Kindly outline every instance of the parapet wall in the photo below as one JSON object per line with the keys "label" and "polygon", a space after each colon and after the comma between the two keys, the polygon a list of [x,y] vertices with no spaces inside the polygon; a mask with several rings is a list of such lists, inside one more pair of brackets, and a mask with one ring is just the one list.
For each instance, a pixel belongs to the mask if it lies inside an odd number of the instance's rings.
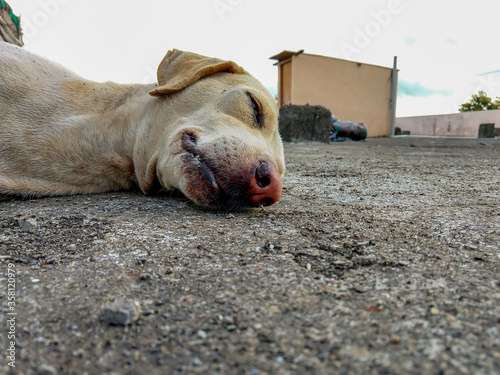
{"label": "parapet wall", "polygon": [[494,123],[496,128],[500,128],[500,110],[468,112],[450,114],[424,116],[406,117],[398,117],[395,125],[403,131],[410,131],[411,135],[440,136],[454,136],[477,137],[480,125],[487,123]]}

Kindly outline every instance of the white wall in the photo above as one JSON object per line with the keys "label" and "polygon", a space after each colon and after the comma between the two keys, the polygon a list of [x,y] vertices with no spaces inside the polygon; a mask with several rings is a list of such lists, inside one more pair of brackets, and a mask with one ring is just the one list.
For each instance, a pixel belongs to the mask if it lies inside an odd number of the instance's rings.
{"label": "white wall", "polygon": [[500,110],[490,110],[488,111],[481,111],[439,115],[420,116],[410,117],[400,117],[396,119],[396,127],[400,127],[402,131],[408,130],[412,135],[441,136],[456,136],[477,137],[478,133],[479,125],[483,123],[495,123],[495,128],[500,128]]}

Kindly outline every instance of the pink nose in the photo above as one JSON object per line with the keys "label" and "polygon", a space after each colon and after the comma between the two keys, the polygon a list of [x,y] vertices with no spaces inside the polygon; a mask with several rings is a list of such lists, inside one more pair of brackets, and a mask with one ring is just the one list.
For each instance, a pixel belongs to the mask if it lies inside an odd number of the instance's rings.
{"label": "pink nose", "polygon": [[256,207],[261,205],[268,206],[277,202],[281,196],[282,186],[281,177],[274,163],[261,162],[256,169],[253,177],[249,184],[247,192],[247,197],[252,205]]}

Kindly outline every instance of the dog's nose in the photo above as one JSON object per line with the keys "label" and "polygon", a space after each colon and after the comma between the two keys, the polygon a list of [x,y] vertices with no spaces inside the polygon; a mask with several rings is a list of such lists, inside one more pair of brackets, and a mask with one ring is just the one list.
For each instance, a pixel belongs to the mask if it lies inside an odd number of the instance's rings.
{"label": "dog's nose", "polygon": [[260,205],[268,206],[277,202],[281,196],[282,186],[281,177],[276,166],[272,163],[265,162],[261,162],[256,169],[253,177],[249,184],[247,192],[247,196],[251,204],[256,207]]}

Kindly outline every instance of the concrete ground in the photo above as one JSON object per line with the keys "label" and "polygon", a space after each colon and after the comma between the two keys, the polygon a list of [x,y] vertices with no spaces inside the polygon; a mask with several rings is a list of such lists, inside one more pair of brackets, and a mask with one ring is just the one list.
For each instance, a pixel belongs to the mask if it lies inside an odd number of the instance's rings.
{"label": "concrete ground", "polygon": [[372,139],[362,143],[286,145],[287,170],[282,201],[271,207],[230,214],[200,210],[181,197],[148,197],[132,192],[0,202],[1,358],[0,373],[27,374],[496,374],[500,373],[500,140],[410,138]]}

